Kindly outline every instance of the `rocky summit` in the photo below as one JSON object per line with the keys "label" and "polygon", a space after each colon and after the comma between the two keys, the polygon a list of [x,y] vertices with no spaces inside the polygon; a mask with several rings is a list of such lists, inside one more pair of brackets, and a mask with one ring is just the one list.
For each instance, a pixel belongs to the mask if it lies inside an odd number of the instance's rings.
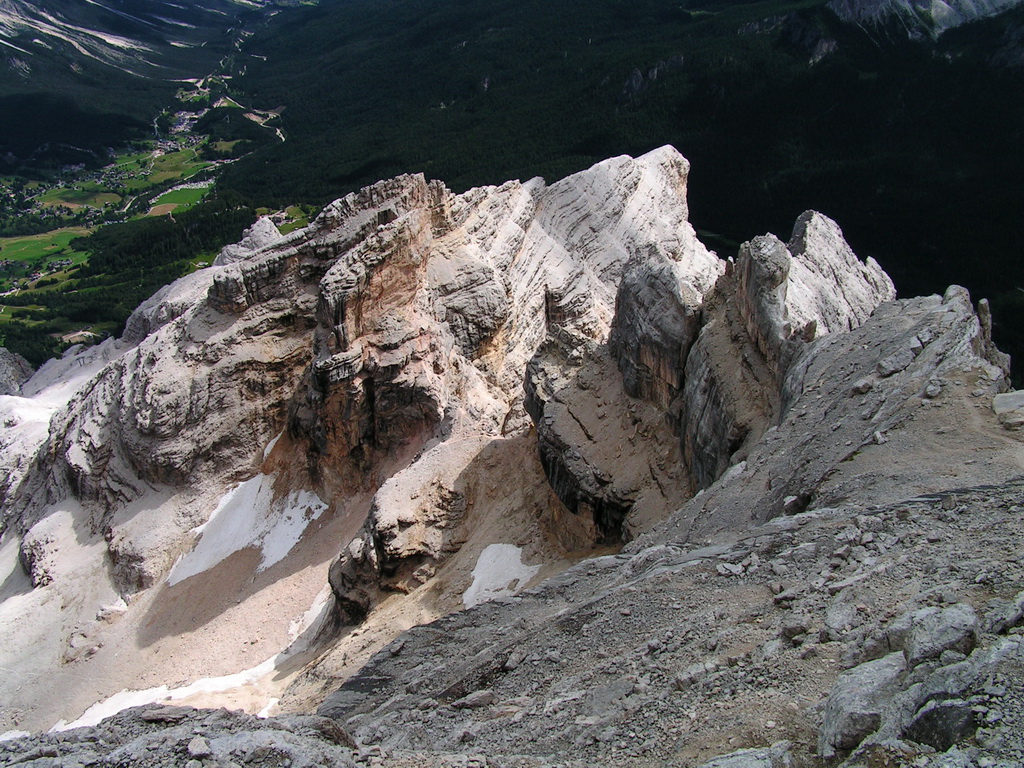
{"label": "rocky summit", "polygon": [[939,296],[900,299],[878,263],[856,257],[835,222],[812,210],[799,217],[787,242],[767,233],[725,258],[705,248],[687,219],[687,161],[667,146],[639,158],[617,157],[551,185],[538,178],[459,194],[415,174],[381,182],[330,204],[307,228],[283,235],[265,218],[213,263],[161,290],[133,314],[122,338],[51,361],[25,382],[15,363],[3,397],[0,569],[0,763],[33,766],[711,766],[1024,766],[1023,396],[1009,391],[1009,359],[992,345],[989,306],[955,285]]}

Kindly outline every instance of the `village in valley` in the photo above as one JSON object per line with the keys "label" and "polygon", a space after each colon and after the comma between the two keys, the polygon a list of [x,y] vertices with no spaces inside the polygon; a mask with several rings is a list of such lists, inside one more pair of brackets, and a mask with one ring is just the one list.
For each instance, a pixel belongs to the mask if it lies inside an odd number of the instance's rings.
{"label": "village in valley", "polygon": [[[106,155],[86,163],[67,164],[26,175],[0,176],[0,338],[12,330],[10,322],[30,327],[43,319],[42,307],[26,299],[51,291],[77,292],[79,268],[88,262],[90,256],[85,238],[105,224],[162,217],[171,219],[201,202],[211,192],[217,171],[262,143],[286,140],[276,123],[277,113],[248,109],[225,94],[223,80],[210,77],[184,83],[177,95],[175,111],[167,110],[153,121],[153,137],[138,139],[123,147],[106,149]],[[92,342],[117,330],[108,323],[89,325],[70,320],[49,335],[63,344]],[[278,214],[279,222],[291,227],[305,225],[308,213],[295,208]],[[204,268],[215,254],[203,254],[192,261],[191,269]]]}

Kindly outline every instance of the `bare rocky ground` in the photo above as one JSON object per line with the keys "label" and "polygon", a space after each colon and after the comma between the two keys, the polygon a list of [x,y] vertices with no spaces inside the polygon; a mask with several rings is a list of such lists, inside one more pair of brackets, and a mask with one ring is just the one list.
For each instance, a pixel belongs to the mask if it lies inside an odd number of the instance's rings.
{"label": "bare rocky ground", "polygon": [[[1017,543],[1024,532],[1023,483],[953,490],[885,506],[847,506],[806,511],[700,547],[662,546],[584,561],[525,593],[454,614],[405,632],[326,701],[317,717],[259,719],[237,714],[142,707],[90,728],[0,743],[2,759],[11,765],[182,765],[189,756],[205,765],[322,765],[471,766],[698,765],[712,756],[753,749],[714,766],[825,765],[843,760],[843,745],[869,738],[843,765],[991,766],[1024,764],[1024,568]],[[360,746],[349,750],[335,723],[353,736]],[[880,677],[869,668],[885,662],[892,668]]]}
{"label": "bare rocky ground", "polygon": [[[965,489],[887,506],[822,509],[778,519],[733,538],[699,548],[665,546],[587,561],[517,598],[450,616],[410,631],[344,685],[319,711],[340,720],[359,739],[379,745],[400,764],[456,765],[455,757],[429,758],[433,750],[485,755],[493,766],[504,764],[501,755],[527,754],[565,765],[697,765],[712,756],[786,741],[793,765],[818,765],[829,748],[882,728],[888,738],[863,750],[865,763],[884,751],[903,764],[934,764],[947,736],[915,732],[925,702],[944,702],[967,718],[959,737],[968,741],[961,749],[977,766],[1024,760],[1020,690],[1022,667],[1021,627],[1007,625],[1007,611],[1019,621],[1024,572],[1014,540],[1022,534],[1021,484]],[[901,660],[887,699],[830,710],[839,677],[894,652]],[[902,669],[908,647],[915,667]],[[1001,541],[979,547],[996,530]],[[916,734],[921,744],[895,741]],[[449,656],[456,644],[462,660]],[[997,651],[1000,660],[980,661]]]}

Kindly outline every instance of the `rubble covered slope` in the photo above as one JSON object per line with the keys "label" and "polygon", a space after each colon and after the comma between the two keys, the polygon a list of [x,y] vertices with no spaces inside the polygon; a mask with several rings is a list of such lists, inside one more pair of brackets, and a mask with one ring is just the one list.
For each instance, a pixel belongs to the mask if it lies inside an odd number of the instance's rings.
{"label": "rubble covered slope", "polygon": [[[0,758],[20,764],[197,764],[582,765],[990,765],[1024,760],[1021,631],[1024,597],[1020,559],[1021,398],[1008,390],[1008,359],[991,344],[988,308],[954,286],[943,295],[900,300],[878,264],[854,256],[836,223],[813,211],[798,217],[790,240],[758,236],[727,261],[702,246],[686,218],[687,161],[667,146],[639,158],[615,158],[551,185],[537,179],[455,194],[418,176],[398,177],[332,203],[308,228],[284,237],[265,219],[210,267],[170,285],[138,309],[121,340],[54,364],[4,399],[3,566],[3,729],[42,730],[64,719],[72,730],[0,740]],[[60,682],[61,697],[30,680],[40,673]],[[221,704],[269,719],[192,709]]]}

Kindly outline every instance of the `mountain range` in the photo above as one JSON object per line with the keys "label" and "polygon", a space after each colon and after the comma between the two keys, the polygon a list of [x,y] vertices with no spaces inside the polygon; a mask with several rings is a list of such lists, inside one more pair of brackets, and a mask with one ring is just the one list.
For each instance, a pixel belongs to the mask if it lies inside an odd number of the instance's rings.
{"label": "mountain range", "polygon": [[637,157],[618,156],[550,185],[538,178],[455,193],[419,175],[396,176],[332,202],[308,227],[284,236],[264,218],[210,267],[178,280],[138,308],[123,337],[49,363],[4,399],[2,679],[0,758],[12,764],[201,764],[458,766],[706,765],[710,766],[1011,764],[1024,758],[1021,674],[1024,577],[1019,558],[1022,397],[1008,390],[1008,359],[992,344],[989,306],[955,285],[938,295],[900,300],[879,264],[856,257],[835,221],[809,210],[797,218],[788,241],[759,235],[726,261],[702,244],[687,219],[688,162],[672,147]]}
{"label": "mountain range", "polygon": [[862,25],[898,25],[903,33],[913,38],[926,36],[936,38],[946,31],[987,17],[994,16],[1016,5],[1015,0],[954,0],[950,3],[943,0],[925,2],[920,0],[830,0],[828,7],[845,21]]}

